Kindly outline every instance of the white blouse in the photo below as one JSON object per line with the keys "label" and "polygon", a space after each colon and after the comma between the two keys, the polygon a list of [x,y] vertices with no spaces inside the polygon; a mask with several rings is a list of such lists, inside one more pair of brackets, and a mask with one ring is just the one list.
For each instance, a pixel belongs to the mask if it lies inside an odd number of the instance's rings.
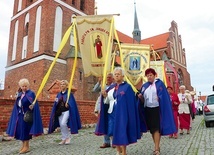
{"label": "white blouse", "polygon": [[182,94],[183,93],[179,93],[178,96],[180,103],[178,107],[178,113],[180,114],[185,113],[186,114],[190,114],[189,107],[188,103],[189,104],[193,102],[192,99],[191,95],[186,93]]}
{"label": "white blouse", "polygon": [[144,103],[144,107],[148,107],[152,108],[154,107],[158,107],[159,105],[157,94],[156,86],[155,84],[156,80],[152,83],[154,84],[152,84],[145,90],[144,94],[144,98],[145,102]]}
{"label": "white blouse", "polygon": [[109,106],[108,113],[112,113],[114,105],[115,103],[116,105],[116,99],[114,99],[113,92],[114,94],[115,87],[113,88],[109,91],[108,90],[107,96],[104,101],[104,104],[109,104]]}

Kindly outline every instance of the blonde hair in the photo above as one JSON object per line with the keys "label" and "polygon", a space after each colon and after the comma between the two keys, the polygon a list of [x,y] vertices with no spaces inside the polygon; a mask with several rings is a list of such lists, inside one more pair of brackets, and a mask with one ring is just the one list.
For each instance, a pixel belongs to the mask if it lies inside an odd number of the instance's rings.
{"label": "blonde hair", "polygon": [[65,83],[67,87],[68,85],[69,84],[67,80],[61,80],[60,84],[61,83]]}
{"label": "blonde hair", "polygon": [[29,79],[24,78],[22,79],[20,79],[19,83],[18,83],[20,87],[24,85],[25,84],[26,84],[28,88],[30,85],[29,81],[27,80]]}

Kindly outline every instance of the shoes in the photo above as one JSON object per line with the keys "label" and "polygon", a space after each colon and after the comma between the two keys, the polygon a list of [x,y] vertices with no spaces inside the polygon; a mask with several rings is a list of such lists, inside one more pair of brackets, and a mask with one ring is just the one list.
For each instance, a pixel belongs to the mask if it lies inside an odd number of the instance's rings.
{"label": "shoes", "polygon": [[72,139],[68,138],[65,140],[65,144],[67,145],[70,144],[70,140]]}
{"label": "shoes", "polygon": [[105,143],[101,146],[99,147],[102,148],[106,148],[111,147],[110,144],[106,143]]}
{"label": "shoes", "polygon": [[174,135],[173,133],[173,138],[175,139],[179,138],[178,137],[176,132]]}
{"label": "shoes", "polygon": [[160,146],[159,149],[156,149],[153,151],[153,155],[160,155]]}
{"label": "shoes", "polygon": [[177,139],[179,137],[176,135],[174,135],[174,139]]}
{"label": "shoes", "polygon": [[172,133],[170,136],[169,134],[169,138],[172,138],[173,137]]}
{"label": "shoes", "polygon": [[65,144],[66,140],[63,140],[58,144],[61,145]]}
{"label": "shoes", "polygon": [[120,152],[117,151],[116,155],[120,155]]}
{"label": "shoes", "polygon": [[183,135],[184,134],[183,129],[181,132],[180,130],[180,135]]}
{"label": "shoes", "polygon": [[24,154],[30,151],[29,149],[23,149],[18,153],[20,154]]}
{"label": "shoes", "polygon": [[159,150],[155,150],[153,153],[153,155],[160,155],[160,151]]}
{"label": "shoes", "polygon": [[188,129],[187,134],[190,134],[190,131]]}
{"label": "shoes", "polygon": [[112,145],[112,148],[116,148],[116,146],[114,145]]}

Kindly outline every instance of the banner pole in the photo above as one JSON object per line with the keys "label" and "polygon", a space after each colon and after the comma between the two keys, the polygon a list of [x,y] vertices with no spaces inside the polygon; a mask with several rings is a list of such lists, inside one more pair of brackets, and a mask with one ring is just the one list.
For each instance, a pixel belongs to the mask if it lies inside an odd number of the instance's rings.
{"label": "banner pole", "polygon": [[68,29],[64,35],[59,47],[55,57],[52,63],[43,79],[41,84],[38,90],[35,98],[32,104],[34,105],[35,104],[37,99],[45,85],[47,81],[54,66],[59,56],[67,41],[70,36],[71,31],[73,26],[73,23]]}

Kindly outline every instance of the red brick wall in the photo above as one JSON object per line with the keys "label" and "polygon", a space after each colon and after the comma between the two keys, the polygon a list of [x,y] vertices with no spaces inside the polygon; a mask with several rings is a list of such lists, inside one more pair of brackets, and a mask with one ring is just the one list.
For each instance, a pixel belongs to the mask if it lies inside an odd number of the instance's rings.
{"label": "red brick wall", "polygon": [[[93,101],[79,101],[81,100],[77,101],[79,111],[81,119],[82,125],[96,123],[97,119],[97,117],[93,114],[95,102]],[[12,109],[14,105],[14,100],[12,99],[0,99],[0,135],[1,135],[6,131],[8,122],[9,122],[10,117]],[[53,102],[47,101],[39,101],[40,109],[42,117],[44,129],[48,127],[51,110],[52,110]]]}

